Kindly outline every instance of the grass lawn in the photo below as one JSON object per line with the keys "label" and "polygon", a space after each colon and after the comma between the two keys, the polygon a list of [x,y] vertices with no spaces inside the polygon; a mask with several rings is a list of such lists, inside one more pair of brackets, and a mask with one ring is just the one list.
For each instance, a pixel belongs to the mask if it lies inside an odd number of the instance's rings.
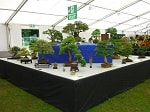
{"label": "grass lawn", "polygon": [[[89,112],[150,112],[150,79],[149,79],[133,88],[129,90],[117,95],[98,105],[86,111]],[[5,80],[4,80],[0,78],[0,112],[63,112],[55,107],[44,102],[40,99],[18,88]]]}

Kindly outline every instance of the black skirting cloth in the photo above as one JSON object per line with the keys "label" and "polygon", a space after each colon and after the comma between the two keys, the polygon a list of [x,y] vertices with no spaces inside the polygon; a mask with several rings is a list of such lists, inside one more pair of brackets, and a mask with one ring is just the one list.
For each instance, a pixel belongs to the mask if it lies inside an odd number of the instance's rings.
{"label": "black skirting cloth", "polygon": [[150,64],[150,60],[145,61],[117,69],[102,73],[96,75],[81,79],[76,81],[60,77],[40,71],[33,69],[21,66],[14,63],[11,63],[6,61],[0,60],[0,78],[4,78],[17,86],[30,93],[42,99],[46,102],[55,106],[60,109],[64,112],[84,112],[88,109],[119,93],[128,89],[132,87],[145,80],[150,78],[150,69],[149,71]]}

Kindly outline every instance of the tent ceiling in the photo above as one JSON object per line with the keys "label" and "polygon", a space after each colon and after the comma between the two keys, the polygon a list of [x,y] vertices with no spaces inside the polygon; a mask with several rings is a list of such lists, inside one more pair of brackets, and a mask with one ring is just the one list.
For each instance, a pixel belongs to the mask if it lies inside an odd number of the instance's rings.
{"label": "tent ceiling", "polygon": [[[13,23],[26,24],[45,25],[60,26],[64,26],[68,23],[72,23],[79,20],[88,24],[90,28],[93,28],[106,29],[110,27],[114,27],[118,29],[118,30],[127,31],[142,31],[142,32],[147,30],[150,23],[150,0],[0,0],[0,23],[4,23],[6,24]],[[67,20],[67,8],[73,5],[77,5],[78,9],[78,18],[75,20]]]}

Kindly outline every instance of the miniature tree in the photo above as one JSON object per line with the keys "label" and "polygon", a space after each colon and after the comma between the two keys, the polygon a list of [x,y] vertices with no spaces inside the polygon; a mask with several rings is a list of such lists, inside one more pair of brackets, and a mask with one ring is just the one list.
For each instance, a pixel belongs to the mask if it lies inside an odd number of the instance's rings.
{"label": "miniature tree", "polygon": [[[39,62],[43,63],[47,61],[46,60],[44,57],[45,54],[53,54],[54,52],[53,48],[51,46],[48,41],[41,39],[39,40],[37,40],[34,44],[34,50],[43,56],[42,57],[39,61]],[[44,62],[42,62],[42,61],[43,61]]]}
{"label": "miniature tree", "polygon": [[106,41],[100,41],[99,43],[98,41],[96,48],[95,47],[96,55],[100,55],[104,57],[104,63],[100,65],[102,66],[100,67],[108,68],[106,67],[110,67],[113,65],[109,63],[108,64],[107,58],[108,56],[112,56],[113,52],[113,47],[112,49],[109,45],[108,47],[108,42]]}
{"label": "miniature tree", "polygon": [[132,62],[131,58],[130,60],[129,58],[129,54],[130,56],[133,52],[133,49],[132,44],[127,41],[126,37],[125,37],[121,39],[122,43],[122,45],[120,47],[120,55],[124,56],[127,58],[122,60],[124,62]]}
{"label": "miniature tree", "polygon": [[19,56],[23,56],[24,59],[30,59],[28,57],[30,54],[29,50],[26,48],[21,48],[18,54]]}
{"label": "miniature tree", "polygon": [[57,30],[53,29],[49,29],[45,31],[44,30],[43,34],[46,34],[50,36],[50,37],[47,38],[50,39],[52,43],[56,43],[54,42],[58,41],[56,42],[61,41],[63,40],[63,36],[61,32]]}
{"label": "miniature tree", "polygon": [[112,27],[107,29],[106,28],[106,33],[110,33],[110,39],[119,39],[119,37],[117,33],[117,29]]}
{"label": "miniature tree", "polygon": [[137,50],[137,54],[140,56],[137,58],[145,58],[145,54],[146,54],[148,48],[145,46],[140,46]]}
{"label": "miniature tree", "polygon": [[37,52],[35,47],[38,47],[36,45],[36,41],[38,40],[31,40],[29,44],[29,48],[32,58],[33,59],[37,59]]}
{"label": "miniature tree", "polygon": [[74,24],[70,23],[68,23],[64,28],[63,26],[63,31],[61,32],[66,33],[70,35],[74,36],[74,37],[77,42],[81,41],[81,39],[79,35],[79,33],[85,31],[89,29],[87,24],[82,22],[83,21],[75,21]]}
{"label": "miniature tree", "polygon": [[70,66],[73,61],[72,62],[72,57],[71,53],[73,53],[75,57],[76,59],[77,57],[78,62],[81,63],[81,66],[85,66],[86,65],[86,61],[84,60],[82,55],[78,49],[78,47],[73,36],[69,36],[63,40],[60,45],[60,49],[59,54],[61,54],[68,53],[69,57],[68,62],[65,63],[65,66]]}
{"label": "miniature tree", "polygon": [[112,27],[107,29],[106,28],[106,33],[110,33],[110,38],[109,40],[113,45],[114,50],[113,55],[114,60],[115,59],[119,59],[120,58],[119,53],[120,53],[121,39],[118,35],[117,33],[117,29]]}
{"label": "miniature tree", "polygon": [[121,46],[122,44],[121,39],[111,39],[110,42],[112,43],[113,47],[113,59],[120,59],[120,56],[119,55],[121,51]]}
{"label": "miniature tree", "polygon": [[100,40],[100,34],[101,34],[99,29],[96,29],[91,33],[92,37],[93,39],[94,37],[93,42],[94,43],[98,43]]}
{"label": "miniature tree", "polygon": [[13,46],[10,50],[9,52],[12,54],[12,58],[15,58],[13,59],[17,58],[16,59],[20,57],[18,57],[18,52],[20,51],[20,47],[16,46]]}
{"label": "miniature tree", "polygon": [[23,61],[25,64],[29,62],[33,63],[32,62],[32,60],[28,58],[30,57],[27,57],[31,54],[30,53],[28,49],[26,48],[21,48],[18,54],[18,56],[22,57],[20,59],[21,64]]}

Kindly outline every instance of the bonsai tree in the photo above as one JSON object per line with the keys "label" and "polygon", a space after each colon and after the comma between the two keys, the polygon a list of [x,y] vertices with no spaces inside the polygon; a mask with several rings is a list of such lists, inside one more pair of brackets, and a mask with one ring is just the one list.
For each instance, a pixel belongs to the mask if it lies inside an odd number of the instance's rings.
{"label": "bonsai tree", "polygon": [[146,54],[148,48],[145,46],[140,46],[137,50],[137,54],[139,55],[138,58],[145,58],[145,54]]}
{"label": "bonsai tree", "polygon": [[37,48],[36,44],[37,40],[31,40],[29,44],[29,48],[32,59],[37,59],[37,55],[36,46]]}
{"label": "bonsai tree", "polygon": [[[54,53],[54,51],[52,47],[51,46],[48,41],[42,39],[38,40],[34,43],[34,51],[35,51],[42,55],[42,58],[38,61],[42,63],[45,62],[46,62],[46,59],[44,57],[45,54],[50,54]],[[43,61],[44,62],[42,62],[42,61]]]}
{"label": "bonsai tree", "polygon": [[63,36],[61,32],[57,30],[53,29],[49,29],[43,32],[43,34],[45,34],[49,35],[48,39],[50,39],[52,43],[58,42],[63,40]]}
{"label": "bonsai tree", "polygon": [[112,43],[113,47],[113,59],[120,59],[120,56],[119,55],[121,51],[121,47],[120,47],[122,44],[121,39],[111,39],[110,42]]}
{"label": "bonsai tree", "polygon": [[106,28],[106,33],[110,33],[110,39],[119,39],[119,37],[117,33],[117,29],[112,27],[107,29]]}
{"label": "bonsai tree", "polygon": [[87,24],[82,22],[83,21],[75,21],[73,25],[73,23],[69,23],[64,27],[63,28],[62,32],[65,33],[69,34],[70,35],[74,36],[74,37],[77,42],[81,41],[81,36],[80,38],[79,33],[85,31],[89,29]]}
{"label": "bonsai tree", "polygon": [[121,41],[122,45],[120,47],[120,55],[127,57],[125,58],[127,59],[123,59],[122,62],[132,62],[131,58],[130,60],[129,58],[129,54],[130,56],[133,52],[133,49],[132,44],[127,41],[126,37],[125,37],[121,39],[122,43]]}
{"label": "bonsai tree", "polygon": [[76,57],[74,58],[77,58],[78,62],[81,63],[81,66],[85,66],[86,65],[86,61],[84,60],[82,55],[79,50],[77,45],[73,36],[69,36],[63,40],[60,45],[60,49],[59,54],[61,54],[68,53],[69,57],[68,62],[65,63],[65,66],[70,66],[73,61],[72,62],[72,57],[71,53],[74,53],[72,54]]}
{"label": "bonsai tree", "polygon": [[27,59],[30,54],[29,50],[26,48],[21,48],[18,54],[20,56],[24,56],[22,57]]}
{"label": "bonsai tree", "polygon": [[112,56],[113,52],[113,48],[110,48],[108,45],[108,41],[100,41],[99,43],[98,41],[96,48],[95,47],[96,55],[100,55],[104,57],[104,63],[100,65],[102,66],[100,67],[108,68],[106,67],[110,67],[113,65],[109,63],[108,64],[107,58],[108,56]]}
{"label": "bonsai tree", "polygon": [[19,50],[20,52],[20,47],[16,46],[13,46],[10,50],[9,52],[12,54],[12,58],[16,59],[19,58],[18,55]]}
{"label": "bonsai tree", "polygon": [[95,29],[91,34],[92,36],[90,37],[94,38],[93,41],[93,43],[98,43],[99,40],[100,42],[100,36],[101,34],[99,29]]}

